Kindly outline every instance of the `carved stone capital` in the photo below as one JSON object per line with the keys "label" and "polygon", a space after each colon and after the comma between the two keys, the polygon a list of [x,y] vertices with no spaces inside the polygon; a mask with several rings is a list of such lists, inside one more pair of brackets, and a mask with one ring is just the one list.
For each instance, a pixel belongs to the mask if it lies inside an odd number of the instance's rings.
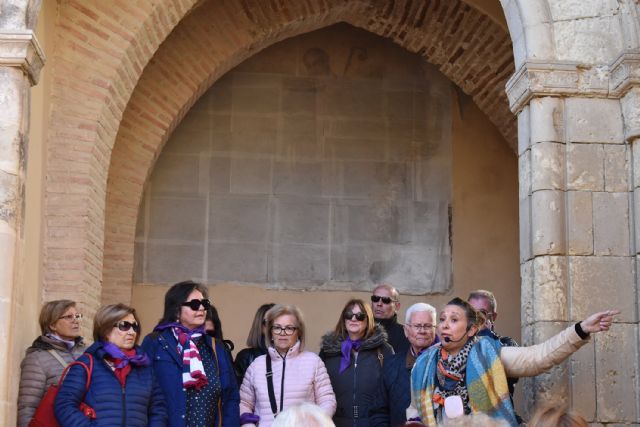
{"label": "carved stone capital", "polygon": [[540,62],[526,61],[506,83],[506,90],[510,105],[510,109],[517,114],[533,97],[552,96],[574,96],[607,97],[609,93],[609,77],[608,66],[586,66],[577,63],[561,62]]}
{"label": "carved stone capital", "polygon": [[610,80],[610,94],[617,98],[621,98],[632,88],[640,85],[640,51],[632,51],[621,54],[611,65]]}
{"label": "carved stone capital", "polygon": [[34,34],[31,30],[17,32],[0,32],[0,67],[20,67],[27,74],[32,85],[36,85],[38,81],[39,75],[45,61],[45,56]]}

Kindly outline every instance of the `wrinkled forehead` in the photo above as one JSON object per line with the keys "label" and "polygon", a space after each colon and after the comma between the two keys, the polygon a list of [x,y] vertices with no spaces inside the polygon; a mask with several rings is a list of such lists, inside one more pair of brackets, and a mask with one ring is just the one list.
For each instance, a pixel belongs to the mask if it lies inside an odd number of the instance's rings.
{"label": "wrinkled forehead", "polygon": [[445,315],[446,316],[453,316],[464,317],[466,318],[465,310],[463,308],[456,305],[447,305],[441,310],[440,314],[441,316]]}
{"label": "wrinkled forehead", "polygon": [[409,319],[410,323],[414,324],[418,324],[427,323],[434,324],[435,320],[432,313],[427,311],[422,311],[420,312],[415,312],[411,314],[411,318]]}
{"label": "wrinkled forehead", "polygon": [[491,304],[488,298],[484,297],[473,297],[475,298],[471,298],[468,302],[474,309],[479,310],[483,310],[487,312],[488,313],[492,313]]}

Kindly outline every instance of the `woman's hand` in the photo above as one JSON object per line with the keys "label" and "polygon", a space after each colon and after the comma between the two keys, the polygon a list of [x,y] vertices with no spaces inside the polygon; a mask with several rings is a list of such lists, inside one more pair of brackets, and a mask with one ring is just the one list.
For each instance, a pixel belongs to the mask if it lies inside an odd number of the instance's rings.
{"label": "woman's hand", "polygon": [[608,331],[611,325],[615,315],[621,314],[619,310],[607,310],[609,311],[600,312],[593,314],[586,319],[581,322],[580,326],[584,332],[591,333],[595,333],[603,331]]}

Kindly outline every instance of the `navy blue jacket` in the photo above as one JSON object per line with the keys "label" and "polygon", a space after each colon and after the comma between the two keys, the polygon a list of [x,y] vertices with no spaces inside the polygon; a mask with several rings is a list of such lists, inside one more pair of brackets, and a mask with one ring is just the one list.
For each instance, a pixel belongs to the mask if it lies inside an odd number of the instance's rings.
{"label": "navy blue jacket", "polygon": [[406,409],[410,406],[411,402],[410,377],[411,369],[406,367],[407,352],[400,354],[396,354],[386,359],[383,367],[383,371],[380,381],[380,386],[379,391],[369,409],[369,422],[371,427],[388,427],[403,426],[406,421]]}
{"label": "navy blue jacket", "polygon": [[[170,328],[160,332],[155,332],[147,335],[143,341],[142,346],[151,359],[157,378],[166,399],[169,416],[168,426],[173,427],[184,427],[186,416],[186,393],[182,385],[182,357],[176,350],[178,342]],[[215,346],[215,352],[217,356],[217,363],[222,390],[221,410],[223,427],[236,427],[240,425],[239,418],[239,395],[233,367],[224,346],[216,341]],[[205,334],[206,343],[212,347],[212,338]],[[217,414],[215,425],[217,427],[220,414]]]}
{"label": "navy blue jacket", "polygon": [[[138,427],[152,426],[157,427],[166,426],[167,416],[164,398],[151,366],[133,366],[125,381],[125,387],[122,387],[115,374],[104,359],[106,353],[101,342],[96,342],[86,350],[95,360],[89,389],[85,395],[86,371],[81,365],[75,365],[70,368],[62,384],[55,400],[54,409],[55,416],[62,427],[89,426],[115,426]],[[92,423],[78,409],[84,395],[84,402],[96,411],[96,420]],[[90,366],[89,357],[84,353],[78,360]],[[136,347],[137,353],[142,353],[142,349]]]}

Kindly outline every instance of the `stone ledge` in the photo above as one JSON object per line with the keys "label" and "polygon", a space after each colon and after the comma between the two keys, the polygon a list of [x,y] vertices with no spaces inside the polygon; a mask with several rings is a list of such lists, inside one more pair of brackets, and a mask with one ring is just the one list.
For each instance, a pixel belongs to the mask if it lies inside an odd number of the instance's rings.
{"label": "stone ledge", "polygon": [[36,85],[38,81],[40,72],[45,62],[45,56],[34,34],[31,30],[19,32],[0,32],[0,66],[11,67],[20,67],[27,74],[32,85]]}

